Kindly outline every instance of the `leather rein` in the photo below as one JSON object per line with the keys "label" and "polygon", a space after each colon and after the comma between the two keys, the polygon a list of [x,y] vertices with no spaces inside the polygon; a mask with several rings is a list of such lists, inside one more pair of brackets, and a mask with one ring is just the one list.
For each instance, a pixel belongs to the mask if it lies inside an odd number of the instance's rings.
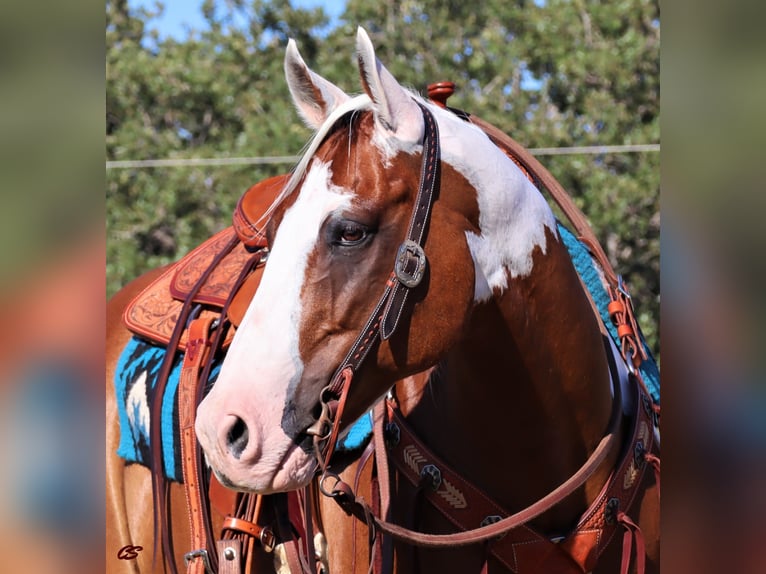
{"label": "leather rein", "polygon": [[[598,445],[586,462],[572,476],[550,493],[519,512],[478,528],[445,535],[426,534],[389,522],[379,515],[361,498],[357,498],[350,487],[327,468],[338,436],[345,404],[352,381],[373,345],[392,336],[396,328],[409,292],[419,284],[424,274],[426,258],[422,245],[439,181],[440,152],[438,127],[430,111],[419,103],[423,114],[425,129],[420,183],[406,239],[399,247],[394,267],[383,294],[365,325],[328,385],[320,394],[321,413],[319,419],[306,432],[313,437],[316,456],[322,473],[318,487],[324,495],[334,498],[346,510],[373,527],[400,540],[420,546],[438,547],[467,545],[489,540],[502,535],[533,520],[553,507],[581,487],[603,462],[616,445],[621,417],[619,383],[614,384],[615,393],[609,427]],[[326,488],[328,481],[334,481],[330,489]]]}

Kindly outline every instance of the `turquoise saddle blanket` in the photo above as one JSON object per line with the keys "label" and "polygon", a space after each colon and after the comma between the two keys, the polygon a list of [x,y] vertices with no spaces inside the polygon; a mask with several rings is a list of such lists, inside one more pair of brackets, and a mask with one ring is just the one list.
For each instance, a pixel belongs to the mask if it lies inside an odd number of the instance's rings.
{"label": "turquoise saddle blanket", "polygon": [[[116,369],[115,386],[120,427],[120,439],[117,454],[128,462],[148,466],[151,459],[149,447],[150,413],[159,372],[166,355],[166,348],[135,335],[123,350]],[[177,395],[181,366],[183,362],[183,353],[177,353],[162,401],[161,429],[163,470],[167,479],[183,483],[180,454],[180,439]],[[338,441],[337,450],[353,450],[365,444],[372,432],[372,415],[369,413],[359,419],[351,429]],[[220,361],[211,370],[208,385],[214,384],[220,370]]]}

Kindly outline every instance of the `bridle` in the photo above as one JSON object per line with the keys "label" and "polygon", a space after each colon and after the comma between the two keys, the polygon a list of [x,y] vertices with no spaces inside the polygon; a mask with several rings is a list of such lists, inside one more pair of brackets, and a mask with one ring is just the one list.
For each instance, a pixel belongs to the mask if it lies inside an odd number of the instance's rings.
{"label": "bridle", "polygon": [[[366,523],[372,532],[376,530],[410,544],[435,548],[458,547],[496,539],[529,523],[555,506],[582,487],[618,446],[622,416],[620,385],[616,380],[613,360],[609,360],[614,393],[610,418],[605,434],[583,465],[558,487],[524,509],[475,528],[449,534],[429,534],[412,530],[388,521],[385,513],[377,513],[328,467],[339,433],[345,405],[352,382],[372,347],[380,341],[389,339],[396,330],[410,291],[419,285],[424,275],[427,260],[423,247],[435,195],[438,191],[440,152],[438,127],[430,111],[418,102],[423,115],[425,128],[420,183],[406,238],[399,247],[394,266],[383,293],[365,325],[326,387],[320,392],[321,415],[305,433],[313,437],[314,450],[321,472],[318,487],[322,494],[332,498],[348,513]],[[615,496],[607,501],[607,495],[616,492],[616,470],[589,511],[609,522],[609,515],[618,512],[609,504],[620,501]],[[570,210],[571,200],[555,186],[545,184],[549,191],[553,187],[554,199],[559,203],[578,229],[590,230],[574,206]],[[617,518],[626,528],[623,544],[623,552],[627,548],[627,562],[623,559],[623,570],[627,569],[630,556],[630,538],[638,528],[623,511]],[[519,163],[519,159],[509,156],[528,175],[547,174],[546,170]],[[375,444],[376,460],[382,469],[388,469],[383,445]],[[643,570],[643,541],[636,540],[639,571]],[[492,138],[493,134],[480,121],[458,113],[464,119],[479,126]],[[524,163],[531,163],[527,154],[523,154]],[[620,465],[620,471],[628,463],[626,458]],[[585,233],[584,239],[590,239],[591,233]],[[507,153],[508,145],[500,145]],[[649,395],[639,394],[642,399]],[[376,441],[383,440],[376,435]],[[647,460],[654,455],[647,454]],[[649,417],[651,409],[646,409]]]}
{"label": "bridle", "polygon": [[419,186],[406,237],[403,243],[399,246],[393,269],[383,293],[361,332],[357,337],[327,386],[320,393],[321,412],[319,418],[305,433],[313,437],[314,449],[320,468],[325,471],[332,455],[339,431],[346,400],[352,382],[372,347],[381,340],[388,340],[396,330],[410,291],[418,286],[424,277],[427,259],[423,247],[432,208],[439,183],[440,148],[438,126],[431,112],[423,105],[418,102],[424,118],[424,132],[421,170]]}

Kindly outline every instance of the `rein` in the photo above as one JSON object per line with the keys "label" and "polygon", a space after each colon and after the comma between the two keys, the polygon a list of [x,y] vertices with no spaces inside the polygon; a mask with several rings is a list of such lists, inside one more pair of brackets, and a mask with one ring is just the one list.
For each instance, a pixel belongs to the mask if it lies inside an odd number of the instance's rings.
{"label": "rein", "polygon": [[419,187],[406,238],[399,248],[392,273],[387,282],[385,290],[361,332],[353,344],[327,387],[320,392],[321,414],[317,421],[305,432],[313,437],[314,448],[320,468],[325,472],[335,446],[349,389],[355,374],[359,369],[373,345],[392,336],[397,327],[410,291],[419,285],[424,276],[427,259],[422,246],[439,182],[440,151],[438,126],[431,112],[424,106],[418,103],[423,114],[425,129],[423,145],[421,172]]}
{"label": "rein", "polygon": [[[355,494],[353,489],[328,467],[338,436],[347,397],[352,381],[372,347],[381,340],[387,340],[395,332],[410,290],[419,285],[425,270],[426,258],[422,245],[438,186],[440,153],[438,127],[431,113],[420,103],[425,126],[420,184],[406,239],[399,247],[394,267],[382,295],[365,325],[327,386],[320,393],[321,415],[306,432],[313,437],[315,453],[321,472],[318,488],[324,495],[334,499],[345,511],[366,523],[371,530],[371,541],[378,539],[373,533],[376,529],[396,539],[419,546],[436,548],[464,546],[496,539],[528,523],[548,511],[584,485],[612,451],[617,448],[622,415],[619,380],[613,375],[614,399],[609,424],[605,434],[591,455],[577,471],[555,489],[523,510],[472,529],[450,534],[430,534],[412,530],[388,521],[384,507],[389,503],[381,489],[381,503],[374,508]],[[561,186],[546,169],[519,144],[493,126],[474,116],[457,112],[462,117],[480,128],[539,187],[544,186],[561,208],[604,271],[612,302],[610,313],[618,325],[618,332],[623,343],[621,352],[633,376],[648,397],[646,387],[637,368],[645,357],[633,316],[630,298],[582,213]],[[376,452],[376,460],[387,463],[385,454]],[[435,102],[446,108],[442,100]]]}

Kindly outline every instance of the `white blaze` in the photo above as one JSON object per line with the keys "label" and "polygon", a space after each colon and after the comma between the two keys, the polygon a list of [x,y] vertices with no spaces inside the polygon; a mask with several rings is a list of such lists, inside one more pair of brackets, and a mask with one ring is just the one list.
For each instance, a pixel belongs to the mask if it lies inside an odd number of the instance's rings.
{"label": "white blaze", "polygon": [[301,322],[301,305],[300,294],[308,258],[316,243],[320,226],[329,213],[350,203],[351,196],[348,191],[332,184],[330,164],[315,160],[306,176],[301,192],[296,201],[286,212],[278,230],[259,288],[236,333],[216,387],[237,374],[231,371],[240,371],[238,380],[249,380],[254,387],[263,387],[262,392],[276,399],[276,392],[279,388],[280,409],[284,406],[285,391],[288,383],[301,375],[303,368],[298,349],[299,338],[298,327]]}
{"label": "white blaze", "polygon": [[[331,183],[330,165],[316,160],[308,171],[300,194],[293,205],[286,210],[273,243],[272,252],[257,291],[235,335],[215,385],[198,409],[197,432],[211,466],[239,486],[261,491],[280,490],[304,483],[314,469],[315,459],[298,448],[282,429],[281,422],[290,383],[299,380],[304,368],[299,352],[299,329],[302,311],[300,295],[308,258],[316,243],[320,227],[328,214],[351,203],[350,192]],[[244,418],[249,432],[247,446],[241,458],[228,456],[226,442],[219,435],[222,421],[233,416]]]}

